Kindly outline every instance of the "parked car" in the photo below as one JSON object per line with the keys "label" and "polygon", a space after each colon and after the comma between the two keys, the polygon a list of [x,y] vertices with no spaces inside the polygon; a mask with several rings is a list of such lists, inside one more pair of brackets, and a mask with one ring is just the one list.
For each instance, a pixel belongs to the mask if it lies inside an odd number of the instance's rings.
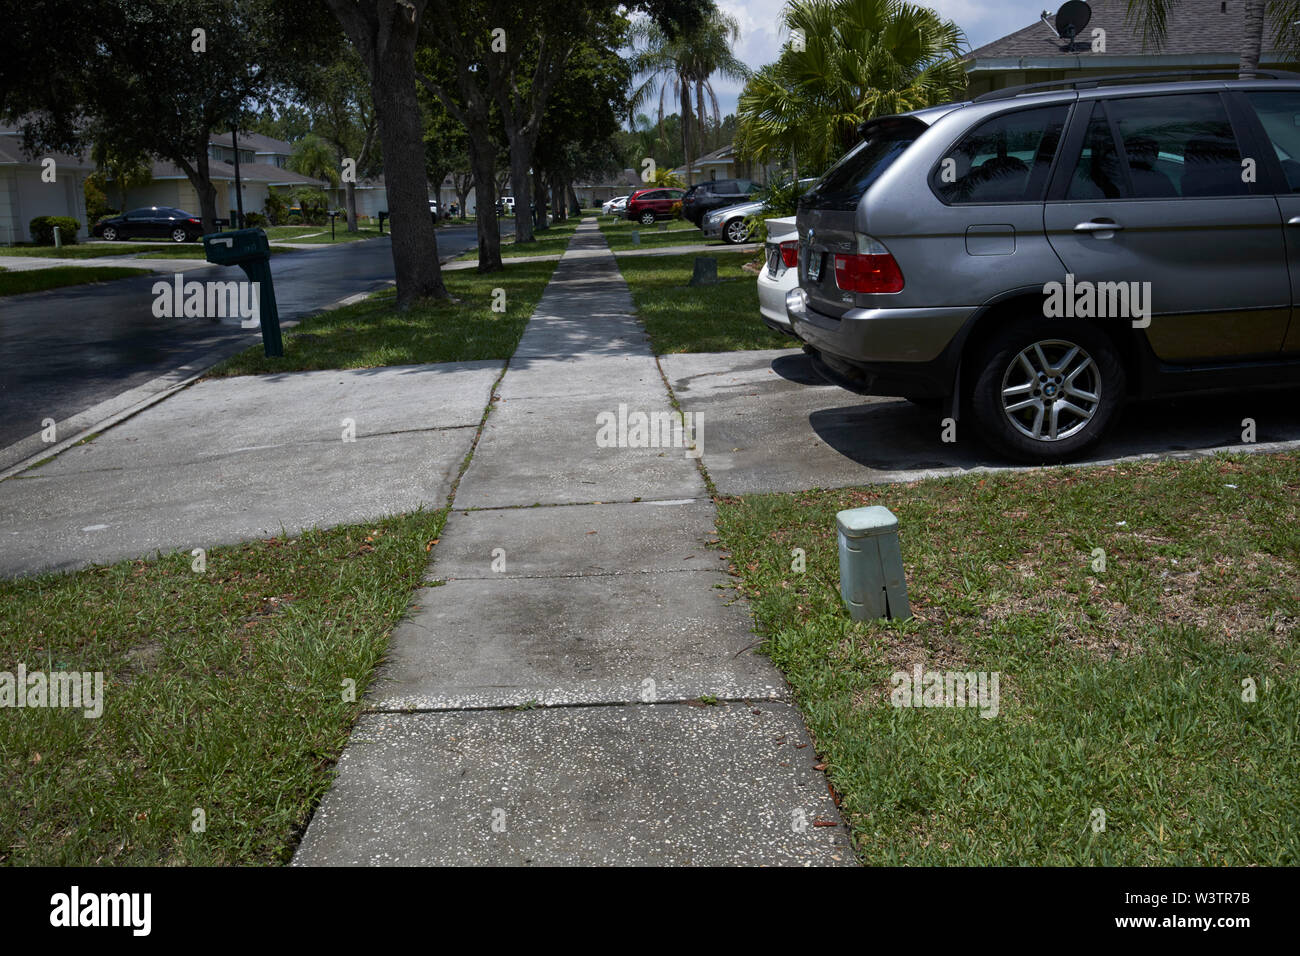
{"label": "parked car", "polygon": [[776,331],[793,335],[786,307],[786,295],[798,285],[798,256],[799,244],[795,216],[766,219],[767,235],[765,246],[765,266],[759,273],[757,280],[760,314],[763,322]]}
{"label": "parked car", "polygon": [[629,197],[625,194],[624,196],[614,197],[602,204],[601,211],[603,215],[619,215],[623,210]]}
{"label": "parked car", "polygon": [[862,126],[862,140],[802,198],[797,218],[800,239],[799,286],[786,300],[793,326],[825,378],[855,392],[948,400],[955,414],[969,410],[979,433],[1008,457],[1044,462],[1066,460],[1097,442],[1128,399],[1197,391],[1300,383],[1300,301],[1291,297],[1300,275],[1300,77],[1264,71],[1255,80],[1106,78],[1038,84],[990,92],[967,102],[874,119]]}
{"label": "parked car", "polygon": [[625,218],[646,225],[650,225],[659,220],[676,218],[680,209],[680,205],[684,191],[678,188],[666,187],[655,187],[634,192],[627,201],[624,214]]}
{"label": "parked car", "polygon": [[758,191],[759,187],[748,179],[723,179],[703,182],[691,186],[682,198],[682,217],[697,227],[701,227],[705,215],[713,210],[743,202],[751,195]]}
{"label": "parked car", "polygon": [[[762,213],[766,207],[764,202],[756,200],[720,208],[706,214],[701,225],[701,231],[706,239],[721,238],[730,245],[751,241],[753,237],[746,221],[748,217]],[[815,182],[815,178],[799,179],[800,186],[806,187]]]}
{"label": "parked car", "polygon": [[201,220],[187,212],[176,208],[153,206],[132,210],[118,216],[102,220],[91,227],[91,234],[109,241],[148,238],[166,238],[178,243],[198,241],[203,234]]}

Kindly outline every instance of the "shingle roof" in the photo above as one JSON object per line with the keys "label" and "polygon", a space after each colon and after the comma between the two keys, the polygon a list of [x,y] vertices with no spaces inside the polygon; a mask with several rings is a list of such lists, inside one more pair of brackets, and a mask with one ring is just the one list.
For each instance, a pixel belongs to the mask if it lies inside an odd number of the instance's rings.
{"label": "shingle roof", "polygon": [[[252,132],[240,131],[238,135],[240,149],[250,149],[256,152],[290,154],[293,146],[287,142]],[[212,144],[227,147],[232,147],[231,133],[225,132],[211,135],[208,141]]]}
{"label": "shingle roof", "polygon": [[94,170],[94,164],[87,159],[62,153],[42,151],[33,156],[28,156],[23,149],[22,135],[12,127],[0,126],[0,165],[40,165],[43,158],[52,157],[56,162],[56,169],[61,167],[82,170]]}
{"label": "shingle roof", "polygon": [[[241,182],[261,182],[279,185],[306,185],[324,187],[328,186],[327,182],[266,163],[240,163]],[[151,171],[154,179],[166,179],[185,178],[185,172],[175,165],[164,160],[152,164]],[[209,161],[209,176],[214,181],[234,181],[234,165],[219,161]]]}
{"label": "shingle roof", "polygon": [[[1093,56],[1090,45],[1091,31],[1099,27],[1106,31],[1106,56],[1151,54],[1196,55],[1222,54],[1226,62],[1236,63],[1243,34],[1244,0],[1183,0],[1173,5],[1168,14],[1166,40],[1158,50],[1153,46],[1143,47],[1139,29],[1128,20],[1128,0],[1091,0],[1092,17],[1071,51],[1040,21],[976,49],[969,55],[976,59],[1008,57],[1058,57],[1071,60]],[[1264,46],[1266,55],[1275,49],[1266,23]],[[1054,14],[1049,14],[1049,21],[1054,23]]]}

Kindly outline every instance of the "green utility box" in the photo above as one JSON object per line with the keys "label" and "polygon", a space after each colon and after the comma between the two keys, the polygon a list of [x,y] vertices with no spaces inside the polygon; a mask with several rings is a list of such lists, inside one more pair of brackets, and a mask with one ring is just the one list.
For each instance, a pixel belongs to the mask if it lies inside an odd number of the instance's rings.
{"label": "green utility box", "polygon": [[897,518],[885,507],[871,506],[837,512],[837,523],[842,597],[854,620],[887,618],[902,620],[911,618],[897,529]]}
{"label": "green utility box", "polygon": [[277,305],[269,263],[270,253],[269,241],[264,231],[258,227],[203,235],[203,242],[207,261],[224,265],[236,265],[242,268],[250,281],[258,283],[261,331],[264,345],[264,354],[270,358],[284,355]]}

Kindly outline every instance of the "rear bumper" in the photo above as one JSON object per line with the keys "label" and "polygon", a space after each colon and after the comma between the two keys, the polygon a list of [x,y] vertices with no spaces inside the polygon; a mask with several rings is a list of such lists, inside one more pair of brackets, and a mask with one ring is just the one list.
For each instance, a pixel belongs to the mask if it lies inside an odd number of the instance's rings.
{"label": "rear bumper", "polygon": [[976,309],[854,309],[837,319],[809,309],[789,316],[794,334],[809,346],[815,366],[830,382],[860,394],[918,397],[945,397],[952,393],[960,356],[959,333]]}
{"label": "rear bumper", "polygon": [[797,269],[788,268],[776,277],[772,277],[765,265],[757,277],[757,287],[761,318],[765,324],[775,330],[793,336],[794,334],[786,307],[786,294],[797,285]]}

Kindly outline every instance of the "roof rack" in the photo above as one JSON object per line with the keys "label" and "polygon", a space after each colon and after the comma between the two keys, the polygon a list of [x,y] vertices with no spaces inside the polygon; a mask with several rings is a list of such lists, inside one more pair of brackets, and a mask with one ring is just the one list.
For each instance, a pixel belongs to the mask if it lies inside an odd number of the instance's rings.
{"label": "roof rack", "polygon": [[[1012,98],[1027,92],[1062,87],[1078,90],[1095,88],[1104,83],[1127,80],[1165,79],[1210,76],[1238,75],[1240,71],[1234,67],[1216,70],[1194,70],[1120,74],[1107,74],[1083,77],[1071,80],[1066,79],[1025,84],[987,92],[974,98],[973,103],[993,101]],[[1256,77],[1300,80],[1300,73],[1290,71],[1257,69],[1254,73]]]}

